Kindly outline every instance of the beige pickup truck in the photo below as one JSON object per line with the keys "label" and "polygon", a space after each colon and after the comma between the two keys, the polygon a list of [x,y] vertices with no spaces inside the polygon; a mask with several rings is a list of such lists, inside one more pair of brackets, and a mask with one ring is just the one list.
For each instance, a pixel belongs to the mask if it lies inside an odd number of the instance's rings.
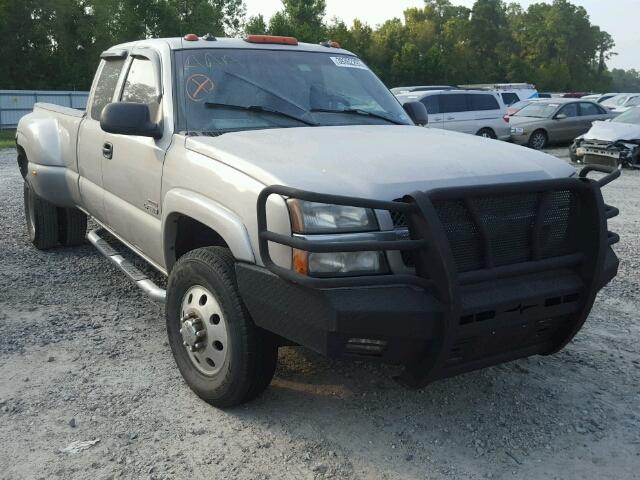
{"label": "beige pickup truck", "polygon": [[[17,137],[18,164],[24,180],[25,209],[30,239],[39,250],[77,245],[88,240],[152,298],[166,304],[166,323],[171,349],[185,381],[203,400],[224,408],[253,399],[267,387],[274,373],[279,345],[301,345],[334,358],[371,359],[405,366],[398,380],[418,388],[438,379],[527,356],[552,353],[562,348],[581,328],[600,289],[617,274],[618,261],[611,247],[619,238],[607,230],[607,222],[618,210],[604,203],[600,189],[620,173],[591,165],[578,174],[567,164],[543,153],[475,136],[416,126],[428,121],[424,104],[400,104],[360,59],[333,42],[310,46],[290,37],[250,36],[240,40],[191,35],[182,38],[154,39],[115,46],[102,54],[85,112],[40,103],[18,124]],[[165,291],[118,253],[128,248],[169,279]],[[86,233],[89,215],[100,228]],[[595,180],[587,177],[595,169],[606,173]]]}

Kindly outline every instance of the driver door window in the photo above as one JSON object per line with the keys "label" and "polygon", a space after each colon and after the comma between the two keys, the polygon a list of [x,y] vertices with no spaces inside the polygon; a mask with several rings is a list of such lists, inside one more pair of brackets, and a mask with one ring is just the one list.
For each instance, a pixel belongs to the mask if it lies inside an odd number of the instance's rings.
{"label": "driver door window", "polygon": [[157,121],[159,106],[157,93],[159,90],[153,65],[150,60],[143,58],[134,58],[131,63],[123,89],[120,101],[124,102],[139,103],[145,104],[149,106],[151,114],[151,118]]}

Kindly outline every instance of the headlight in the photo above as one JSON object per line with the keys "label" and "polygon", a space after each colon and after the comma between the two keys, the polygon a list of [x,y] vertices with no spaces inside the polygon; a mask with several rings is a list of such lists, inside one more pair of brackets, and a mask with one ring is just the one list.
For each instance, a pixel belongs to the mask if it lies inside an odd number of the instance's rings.
{"label": "headlight", "polygon": [[314,277],[332,277],[347,276],[370,275],[388,273],[388,269],[384,254],[378,251],[347,252],[316,253],[295,249],[293,251],[293,268],[298,273]]}
{"label": "headlight", "polygon": [[288,204],[291,217],[291,224],[293,233],[340,233],[373,231],[378,230],[378,224],[373,210],[369,209],[354,207],[311,202],[295,199],[289,199]]}
{"label": "headlight", "polygon": [[524,134],[524,129],[521,127],[511,127],[511,129],[510,130],[512,135],[520,135]]}

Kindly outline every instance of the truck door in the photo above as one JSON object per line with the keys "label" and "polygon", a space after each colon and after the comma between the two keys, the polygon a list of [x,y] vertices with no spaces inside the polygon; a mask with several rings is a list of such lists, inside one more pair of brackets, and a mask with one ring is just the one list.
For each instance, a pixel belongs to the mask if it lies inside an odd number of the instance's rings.
{"label": "truck door", "polygon": [[92,88],[91,95],[87,105],[87,113],[79,128],[77,150],[79,178],[79,189],[83,207],[94,217],[103,223],[107,222],[104,205],[102,161],[103,157],[102,147],[104,140],[105,134],[100,127],[100,118],[103,108],[113,100],[118,82],[125,63],[126,51],[103,54]]}
{"label": "truck door", "polygon": [[[143,136],[110,134],[105,132],[103,141],[99,148],[108,150],[108,154],[102,157],[104,200],[107,221],[116,233],[138,250],[143,251],[149,259],[160,265],[164,264],[161,246],[161,179],[166,149],[170,143],[170,135],[165,135],[159,140]],[[147,104],[150,110],[152,122],[161,122],[163,115],[163,103],[160,58],[157,52],[148,48],[139,48],[132,51],[125,66],[126,76],[121,80],[116,101]]]}

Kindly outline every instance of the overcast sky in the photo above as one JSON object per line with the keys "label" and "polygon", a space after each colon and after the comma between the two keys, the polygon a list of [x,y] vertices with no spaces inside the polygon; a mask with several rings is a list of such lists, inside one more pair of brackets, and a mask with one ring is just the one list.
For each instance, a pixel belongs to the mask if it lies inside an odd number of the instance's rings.
{"label": "overcast sky", "polygon": [[[640,69],[640,0],[573,0],[572,3],[584,6],[591,17],[591,21],[612,35],[616,43],[615,51],[619,53],[609,63],[610,68],[633,68]],[[422,0],[326,0],[327,8],[327,18],[337,16],[349,24],[354,18],[358,18],[372,25],[380,24],[387,19],[395,17],[402,18],[402,13],[405,8],[424,5]],[[245,0],[249,15],[263,14],[267,19],[275,12],[283,7],[280,0]],[[475,0],[452,0],[452,3],[471,7]],[[525,8],[535,0],[511,0],[522,4]]]}

